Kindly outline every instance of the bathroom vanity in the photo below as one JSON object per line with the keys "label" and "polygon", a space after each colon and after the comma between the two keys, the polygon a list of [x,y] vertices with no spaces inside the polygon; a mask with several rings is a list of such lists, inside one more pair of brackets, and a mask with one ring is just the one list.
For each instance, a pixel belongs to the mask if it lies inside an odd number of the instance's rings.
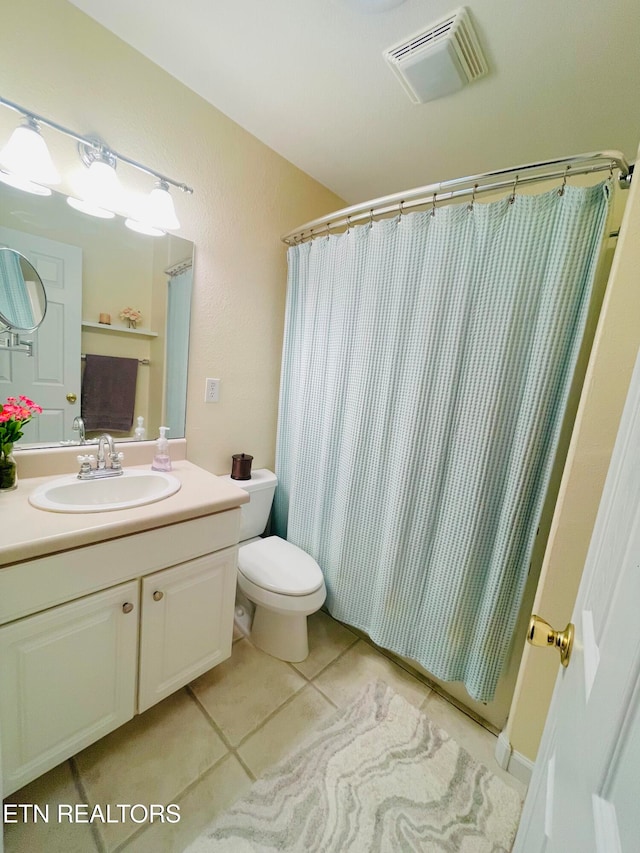
{"label": "bathroom vanity", "polygon": [[174,463],[174,473],[182,483],[179,491],[167,499],[131,509],[73,514],[40,511],[28,503],[29,494],[47,478],[21,480],[18,491],[0,495],[0,515],[3,531],[0,546],[0,731],[4,795],[11,793],[223,661],[231,654],[240,510],[248,494],[183,460]]}

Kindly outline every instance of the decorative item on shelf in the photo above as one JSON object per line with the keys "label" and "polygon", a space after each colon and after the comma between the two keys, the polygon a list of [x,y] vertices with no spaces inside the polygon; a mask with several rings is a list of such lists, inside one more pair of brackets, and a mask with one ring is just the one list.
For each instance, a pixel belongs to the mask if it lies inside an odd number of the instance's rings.
{"label": "decorative item on shelf", "polygon": [[34,415],[42,413],[42,408],[25,396],[14,397],[10,396],[0,407],[0,491],[7,491],[17,488],[17,468],[13,453],[13,444],[23,436],[22,427],[31,420]]}
{"label": "decorative item on shelf", "polygon": [[122,320],[126,320],[129,328],[135,329],[137,325],[142,319],[142,313],[138,310],[130,307],[126,307],[121,311],[119,316]]}
{"label": "decorative item on shelf", "polygon": [[100,313],[99,316],[99,323],[101,324],[110,325],[111,323],[111,315],[108,313]]}

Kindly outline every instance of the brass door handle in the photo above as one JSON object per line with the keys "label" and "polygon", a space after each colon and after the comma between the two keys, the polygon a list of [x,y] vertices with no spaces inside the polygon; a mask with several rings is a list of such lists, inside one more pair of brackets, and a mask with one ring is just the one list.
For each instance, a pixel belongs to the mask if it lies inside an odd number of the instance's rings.
{"label": "brass door handle", "polygon": [[76,402],[77,400],[77,396],[75,393],[71,392],[66,395],[66,397],[67,401],[72,404]]}
{"label": "brass door handle", "polygon": [[157,590],[153,593],[152,597],[154,601],[161,601],[164,595],[162,591]]}
{"label": "brass door handle", "polygon": [[568,666],[571,654],[574,636],[574,625],[570,622],[562,632],[556,631],[543,619],[536,615],[532,615],[529,625],[527,636],[527,640],[531,645],[541,647],[556,647],[560,653],[561,662],[564,668]]}

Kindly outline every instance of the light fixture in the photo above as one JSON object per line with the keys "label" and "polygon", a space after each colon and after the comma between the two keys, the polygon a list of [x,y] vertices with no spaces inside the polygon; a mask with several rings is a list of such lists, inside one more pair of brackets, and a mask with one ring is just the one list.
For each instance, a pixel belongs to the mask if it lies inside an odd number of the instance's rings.
{"label": "light fixture", "polygon": [[56,184],[62,179],[54,165],[46,143],[40,132],[37,122],[32,116],[27,115],[25,123],[16,128],[8,141],[0,152],[0,181],[36,194],[47,195],[52,192],[45,187],[35,189],[41,185]]}
{"label": "light fixture", "polygon": [[155,184],[149,195],[141,203],[138,213],[125,222],[126,226],[139,232],[158,236],[158,232],[163,233],[169,230],[175,230],[179,228],[180,224],[175,211],[174,203],[169,191],[169,184],[164,180],[160,179]]}
{"label": "light fixture", "polygon": [[78,182],[80,198],[68,197],[68,203],[76,209],[93,216],[101,218],[110,218],[123,207],[123,194],[121,185],[116,172],[116,158],[101,141],[95,139],[90,146],[81,141],[78,146],[81,159],[87,169]]}
{"label": "light fixture", "polygon": [[45,142],[40,133],[39,125],[45,125],[75,140],[82,160],[87,169],[78,186],[78,197],[69,196],[67,200],[71,206],[85,213],[102,218],[112,218],[116,212],[122,213],[125,209],[124,194],[116,170],[118,160],[155,178],[156,183],[141,207],[140,216],[132,214],[126,222],[127,226],[141,233],[157,236],[180,227],[169,190],[171,185],[190,195],[193,189],[109,148],[100,140],[80,135],[50,120],[36,114],[0,96],[0,104],[24,115],[25,123],[16,129],[0,153],[0,181],[25,191],[41,195],[50,195],[51,191],[47,185],[61,182],[61,178],[54,165]]}
{"label": "light fixture", "polygon": [[180,225],[169,189],[168,183],[163,180],[157,181],[149,195],[148,203],[150,208],[149,215],[149,221],[157,227],[166,230],[174,230],[179,229]]}

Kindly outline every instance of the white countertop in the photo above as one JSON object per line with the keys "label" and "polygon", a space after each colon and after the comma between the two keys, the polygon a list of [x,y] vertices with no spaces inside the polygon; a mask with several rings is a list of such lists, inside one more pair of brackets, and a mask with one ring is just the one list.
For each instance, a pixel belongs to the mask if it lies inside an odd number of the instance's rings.
{"label": "white countertop", "polygon": [[[36,487],[57,477],[36,477],[20,479],[16,491],[0,492],[0,567],[61,551],[228,510],[250,501],[248,493],[185,460],[174,460],[172,473],[181,481],[181,488],[177,493],[163,500],[133,508],[106,512],[76,513],[49,512],[35,508],[28,501],[28,497]],[[126,466],[141,470],[149,469],[149,465]]]}

